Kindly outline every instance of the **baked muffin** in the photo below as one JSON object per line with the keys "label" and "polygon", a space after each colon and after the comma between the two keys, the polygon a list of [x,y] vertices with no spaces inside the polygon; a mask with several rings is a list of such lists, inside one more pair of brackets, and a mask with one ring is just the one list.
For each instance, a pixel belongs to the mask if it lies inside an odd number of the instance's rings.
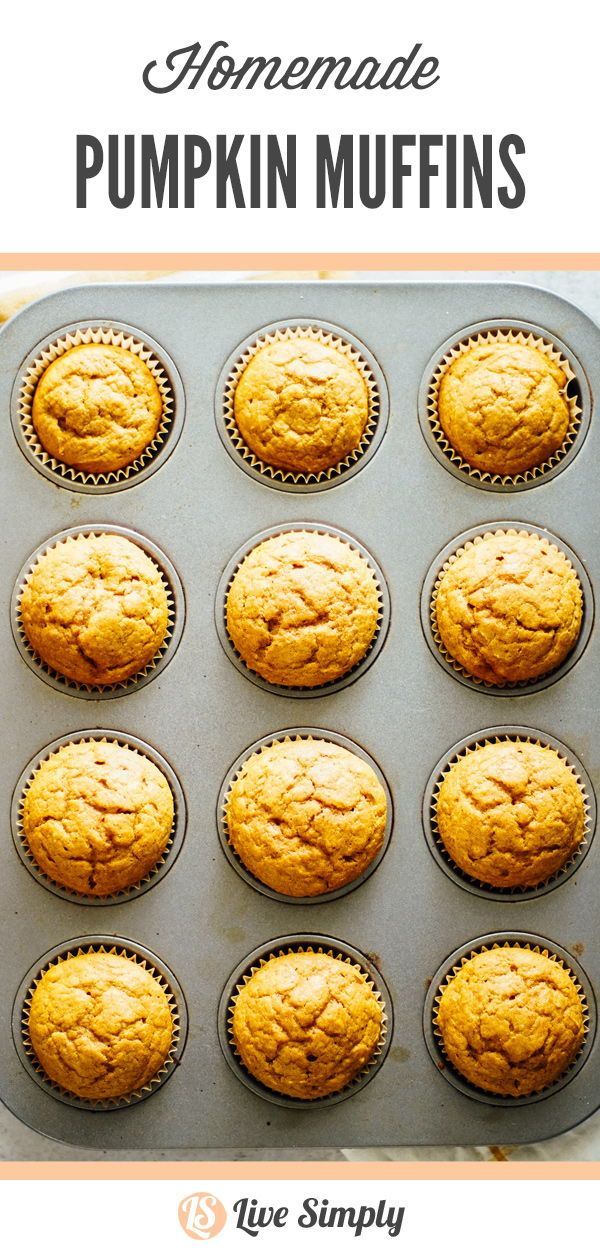
{"label": "baked muffin", "polygon": [[31,1045],[43,1070],[54,1083],[79,1097],[92,1100],[115,1099],[139,1090],[154,1078],[163,1066],[171,1048],[174,1026],[169,1001],[159,981],[140,963],[121,955],[91,951],[58,961],[45,972],[34,990],[29,1011],[28,1028]]}
{"label": "baked muffin", "polygon": [[174,805],[171,789],[162,771],[143,754],[112,741],[90,739],[74,744],[66,744],[42,763],[27,788],[23,804],[22,825],[28,845],[39,868],[62,886],[76,892],[99,897],[117,893],[136,884],[150,872],[162,855],[169,840],[174,816]]}
{"label": "baked muffin", "polygon": [[169,617],[167,594],[161,574],[152,559],[137,545],[122,535],[102,534],[71,537],[57,543],[38,559],[27,580],[21,595],[20,612],[24,632],[32,648],[47,665],[66,678],[92,686],[109,685],[127,680],[149,664],[165,641]]}
{"label": "baked muffin", "polygon": [[438,418],[441,427],[452,446],[471,467],[493,474],[514,475],[541,465],[561,448],[570,426],[571,416],[566,390],[567,377],[562,367],[541,350],[533,346],[501,342],[493,342],[469,347],[452,360],[441,377],[438,396]]}
{"label": "baked muffin", "polygon": [[163,403],[157,383],[147,364],[136,354],[120,346],[88,344],[71,348],[54,360],[45,370],[37,383],[32,402],[32,422],[41,443],[47,453],[70,467],[89,473],[111,472],[124,468],[139,457],[156,436],[163,417]]}
{"label": "baked muffin", "polygon": [[574,772],[553,748],[536,745],[519,738],[484,745],[468,752],[456,761],[441,783],[436,806],[437,827],[445,849],[459,868],[474,879],[497,888],[533,887],[559,871],[582,842],[585,828],[584,797]]}
{"label": "baked muffin", "polygon": [[264,962],[244,984],[235,999],[232,1026],[234,1041],[241,1058],[251,1075],[271,1089],[286,1096],[304,1099],[319,1099],[344,1088],[371,1061],[380,1040],[382,1028],[382,1007],[366,978],[351,964],[322,954],[291,952]]}
{"label": "baked muffin", "polygon": [[383,845],[387,808],[385,792],[374,770],[361,757],[330,741],[311,737],[276,743],[251,755],[232,786],[225,808],[229,840],[246,868],[269,888],[294,897],[314,896],[339,888],[355,880],[369,866]]}
{"label": "baked muffin", "polygon": [[363,374],[348,355],[333,346],[322,343],[309,336],[299,333],[291,339],[269,343],[257,350],[243,371],[235,389],[234,414],[237,427],[248,448],[264,463],[286,470],[308,473],[318,473],[335,466],[359,446],[369,419],[369,391]]}
{"label": "baked muffin", "polygon": [[569,973],[560,963],[530,949],[512,946],[502,946],[477,954],[464,963],[443,990],[438,1009],[437,1024],[447,1056],[459,1073],[475,1086],[496,1094],[518,1097],[544,1090],[563,1074],[579,1051],[584,1037],[584,1012],[577,988]]}
{"label": "baked muffin", "polygon": [[579,580],[569,560],[550,541],[532,534],[497,532],[476,540],[450,561],[439,582],[435,605],[437,628],[448,653],[473,676],[496,685],[531,680],[546,674],[560,666],[576,643],[581,628],[583,601]]}
{"label": "baked muffin", "polygon": [[293,530],[260,542],[245,558],[236,573],[227,597],[226,620],[229,636],[247,666],[271,683],[296,687],[316,687],[344,676],[363,659],[376,634],[379,616],[379,596],[375,574],[361,554],[338,537],[311,531]]}

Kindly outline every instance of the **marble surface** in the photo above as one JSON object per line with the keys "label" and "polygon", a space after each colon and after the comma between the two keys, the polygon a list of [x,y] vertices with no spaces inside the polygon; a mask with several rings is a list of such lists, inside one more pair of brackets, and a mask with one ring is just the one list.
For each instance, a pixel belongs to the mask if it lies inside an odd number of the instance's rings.
{"label": "marble surface", "polygon": [[[284,1149],[189,1150],[128,1152],[93,1151],[67,1146],[34,1133],[0,1104],[0,1160],[100,1160],[123,1159],[163,1160],[267,1160],[272,1159],[397,1161],[470,1160],[594,1160],[600,1158],[600,1112],[575,1129],[561,1136],[539,1144],[508,1148],[466,1147],[405,1147],[338,1150]],[[364,280],[415,282],[425,278],[442,281],[496,281],[511,280],[550,288],[578,305],[600,324],[600,272],[542,272],[360,273]],[[0,295],[20,287],[31,289],[39,284],[59,288],[67,279],[66,273],[28,273],[0,272]],[[217,281],[242,278],[241,273],[183,273],[168,279]],[[261,278],[258,273],[247,278]]]}

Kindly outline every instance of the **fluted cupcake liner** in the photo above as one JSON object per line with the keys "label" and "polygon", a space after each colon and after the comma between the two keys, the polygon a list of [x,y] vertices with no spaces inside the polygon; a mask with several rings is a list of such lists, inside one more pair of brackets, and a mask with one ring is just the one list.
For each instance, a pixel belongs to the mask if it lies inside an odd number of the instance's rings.
{"label": "fluted cupcake liner", "polygon": [[[238,462],[253,475],[282,489],[313,490],[323,489],[361,467],[375,451],[384,433],[387,420],[387,393],[381,373],[367,348],[343,330],[329,324],[316,321],[291,320],[289,324],[262,329],[238,348],[233,357],[233,364],[227,366],[218,387],[216,401],[217,419],[221,435]],[[289,470],[264,462],[247,445],[235,421],[235,392],[244,370],[258,351],[273,343],[293,340],[298,336],[306,337],[343,353],[360,373],[367,387],[369,402],[367,423],[360,441],[354,450],[334,465],[319,472],[309,472]]]}
{"label": "fluted cupcake liner", "polygon": [[[424,800],[423,818],[426,837],[434,856],[440,855],[441,861],[437,863],[463,887],[495,900],[512,901],[532,899],[559,886],[578,869],[586,855],[594,832],[596,817],[595,799],[591,783],[583,767],[571,750],[553,737],[532,728],[515,726],[483,730],[451,749],[437,765],[429,781]],[[584,832],[580,843],[558,870],[535,885],[516,885],[509,887],[500,887],[478,880],[463,870],[453,859],[445,848],[437,823],[437,808],[440,789],[446,777],[456,764],[476,749],[499,743],[513,743],[517,741],[554,750],[571,772],[581,793],[584,807]]]}
{"label": "fluted cupcake liner", "polygon": [[[547,530],[520,522],[495,522],[486,527],[479,527],[462,535],[440,553],[432,565],[424,583],[421,609],[423,628],[430,645],[447,671],[477,690],[485,690],[488,694],[523,695],[542,689],[564,675],[580,657],[587,643],[593,622],[593,596],[591,586],[580,561],[566,545]],[[578,639],[564,661],[554,669],[534,678],[500,684],[487,681],[470,672],[450,654],[438,630],[436,604],[438,591],[443,576],[457,558],[483,539],[518,535],[525,536],[548,542],[556,553],[569,563],[577,578],[582,600],[582,622]]]}
{"label": "fluted cupcake liner", "polygon": [[[352,536],[341,529],[312,522],[291,522],[264,530],[249,539],[233,556],[224,570],[217,589],[215,604],[215,622],[220,641],[226,654],[241,674],[261,688],[272,693],[293,698],[319,697],[341,690],[365,673],[379,654],[385,642],[390,623],[390,598],[386,581],[381,569],[369,551]],[[227,629],[226,616],[228,595],[235,577],[244,560],[259,544],[267,539],[289,533],[306,531],[337,538],[344,542],[367,562],[376,580],[378,599],[378,613],[376,630],[364,656],[348,672],[333,680],[317,686],[287,686],[270,682],[248,666],[234,644]]]}
{"label": "fluted cupcake liner", "polygon": [[[380,974],[363,954],[332,938],[308,935],[290,936],[269,942],[261,949],[242,962],[229,979],[222,995],[219,1011],[219,1035],[222,1049],[236,1076],[254,1093],[284,1108],[313,1110],[331,1105],[348,1098],[364,1087],[382,1066],[390,1046],[393,1028],[393,1013],[390,994]],[[320,954],[350,964],[367,983],[378,1003],[382,1017],[380,1037],[372,1057],[350,1082],[340,1090],[316,1099],[300,1099],[275,1091],[264,1085],[248,1071],[237,1048],[232,1027],[235,1001],[249,979],[270,959],[296,953]]]}
{"label": "fluted cupcake liner", "polygon": [[[315,727],[295,727],[279,731],[254,743],[243,752],[230,767],[223,781],[218,800],[217,811],[217,827],[222,849],[230,864],[249,886],[271,899],[290,904],[308,905],[336,900],[360,887],[375,871],[385,856],[390,840],[393,826],[393,805],[389,787],[381,769],[365,750],[351,740],[335,732]],[[279,744],[304,741],[308,739],[319,740],[334,743],[353,753],[367,763],[375,772],[386,796],[387,815],[385,832],[380,849],[366,869],[356,879],[342,886],[317,895],[297,897],[279,892],[263,882],[246,867],[231,840],[227,820],[227,809],[233,787],[250,758],[261,751]]]}
{"label": "fluted cupcake liner", "polygon": [[[25,452],[30,460],[44,474],[52,473],[52,479],[67,486],[73,486],[81,490],[116,490],[136,480],[159,455],[165,441],[173,431],[176,407],[174,390],[168,371],[155,349],[150,346],[142,333],[107,324],[64,330],[60,335],[35,352],[33,357],[25,366],[20,380],[16,406],[19,430]],[[138,356],[151,371],[160,393],[162,402],[162,416],[156,435],[141,454],[122,469],[106,472],[92,473],[77,469],[59,460],[47,452],[41,443],[33,423],[32,412],[34,393],[46,368],[69,350],[82,345],[118,346]],[[174,364],[169,368],[175,376]]]}
{"label": "fluted cupcake liner", "polygon": [[[21,861],[40,885],[65,900],[87,906],[100,906],[119,905],[136,898],[155,886],[172,867],[178,856],[185,837],[186,825],[186,813],[185,798],[177,776],[165,758],[145,742],[122,732],[105,729],[90,729],[72,733],[45,746],[28,764],[15,787],[11,809],[11,825],[14,844]],[[78,744],[91,743],[116,743],[121,747],[140,753],[160,769],[167,779],[173,798],[174,816],[170,834],[162,854],[152,868],[142,879],[115,893],[100,895],[80,893],[56,881],[40,867],[28,843],[23,824],[25,798],[37,772],[60,749]]]}
{"label": "fluted cupcake liner", "polygon": [[[73,527],[51,537],[32,553],[21,570],[13,590],[11,620],[13,635],[17,647],[25,663],[42,679],[58,690],[84,698],[94,699],[111,698],[132,692],[143,686],[164,669],[176,651],[182,634],[185,615],[183,589],[176,570],[165,554],[144,536],[124,527],[110,524]],[[166,595],[168,610],[167,630],[163,641],[151,661],[129,678],[119,683],[94,685],[77,682],[60,673],[46,663],[29,642],[21,617],[21,602],[23,591],[39,560],[55,546],[71,538],[99,537],[104,535],[120,535],[137,544],[153,561],[161,577]]]}
{"label": "fluted cupcake liner", "polygon": [[[428,1037],[428,1047],[433,1057],[443,1061],[445,1078],[459,1091],[476,1100],[498,1106],[520,1106],[544,1100],[566,1086],[580,1070],[591,1049],[596,1019],[591,990],[580,977],[575,961],[552,942],[526,933],[498,933],[471,943],[455,953],[442,967],[443,976],[434,978],[427,997],[425,1007],[425,1020],[429,1022],[433,1043]],[[506,946],[516,947],[533,951],[559,964],[571,978],[576,988],[583,1012],[584,1032],[582,1043],[577,1053],[562,1074],[551,1084],[540,1090],[516,1097],[486,1090],[470,1083],[451,1062],[446,1053],[442,1033],[438,1023],[439,1006],[442,995],[450,982],[460,971],[464,964],[479,954]]]}
{"label": "fluted cupcake liner", "polygon": [[[79,938],[58,948],[40,962],[25,980],[25,992],[17,994],[13,1011],[13,1034],[17,1051],[30,1076],[48,1093],[62,1102],[85,1111],[103,1112],[121,1109],[142,1101],[163,1085],[179,1064],[187,1034],[187,1014],[183,995],[175,978],[165,964],[150,952],[120,938]],[[47,1074],[38,1060],[29,1035],[28,1021],[32,998],[41,979],[56,963],[92,952],[114,954],[143,966],[160,985],[168,1000],[173,1022],[173,1036],[170,1051],[158,1072],[142,1088],[114,1098],[95,1100],[82,1098],[54,1082]]]}
{"label": "fluted cupcake liner", "polygon": [[[441,451],[453,468],[488,489],[520,489],[525,488],[558,468],[571,449],[579,434],[583,413],[579,398],[568,390],[578,378],[569,360],[550,338],[516,327],[510,328],[491,328],[463,337],[441,356],[430,380],[427,395],[427,414],[431,433]],[[570,414],[569,428],[562,444],[546,461],[516,474],[496,474],[478,469],[472,465],[453,447],[440,422],[438,406],[440,384],[445,373],[454,361],[467,351],[476,347],[500,343],[526,345],[541,351],[563,370],[567,379],[563,392]]]}

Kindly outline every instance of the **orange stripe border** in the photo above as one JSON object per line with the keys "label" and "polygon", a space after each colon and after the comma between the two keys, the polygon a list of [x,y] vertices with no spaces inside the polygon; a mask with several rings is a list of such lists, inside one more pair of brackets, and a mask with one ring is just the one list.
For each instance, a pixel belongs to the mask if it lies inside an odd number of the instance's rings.
{"label": "orange stripe border", "polygon": [[497,253],[424,252],[420,253],[365,252],[359,253],[345,252],[265,253],[231,252],[193,253],[173,252],[96,252],[78,253],[56,252],[0,253],[0,270],[101,270],[162,269],[219,271],[228,270],[369,270],[387,271],[456,270],[600,270],[600,253]]}
{"label": "orange stripe border", "polygon": [[329,1180],[335,1181],[508,1180],[600,1180],[600,1162],[488,1162],[484,1161],[448,1162],[327,1162],[323,1161],[291,1162],[254,1161],[180,1162],[121,1162],[45,1162],[32,1161],[0,1163],[0,1180],[145,1180],[188,1181],[194,1179],[221,1181],[252,1180],[308,1181]]}

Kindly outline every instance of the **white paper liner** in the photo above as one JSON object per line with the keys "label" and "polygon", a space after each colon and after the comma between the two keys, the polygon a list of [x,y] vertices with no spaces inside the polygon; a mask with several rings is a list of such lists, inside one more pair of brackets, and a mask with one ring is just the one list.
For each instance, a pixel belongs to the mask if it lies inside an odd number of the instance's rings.
{"label": "white paper liner", "polygon": [[[381,405],[377,383],[369,365],[360,352],[348,341],[315,325],[307,327],[292,324],[268,333],[263,333],[246,347],[229,374],[224,390],[223,405],[226,432],[235,450],[253,470],[275,481],[297,485],[315,485],[333,480],[352,467],[365,453],[374,435],[380,417]],[[248,364],[258,351],[273,343],[293,340],[297,337],[309,338],[330,347],[345,355],[360,372],[367,386],[369,402],[367,422],[359,444],[349,454],[332,466],[319,472],[308,472],[288,470],[264,462],[248,447],[237,426],[235,418],[235,392],[240,379]]]}
{"label": "white paper liner", "polygon": [[536,1100],[542,1098],[550,1091],[554,1091],[557,1084],[571,1076],[573,1069],[587,1048],[586,1044],[588,1037],[590,1024],[588,1003],[584,989],[578,978],[562,957],[546,948],[528,941],[516,939],[499,940],[490,944],[482,945],[472,950],[458,961],[440,984],[433,1000],[432,1021],[434,1036],[439,1050],[444,1060],[461,1079],[465,1081],[474,1092],[485,1098],[505,1099],[513,1103],[515,1095],[488,1091],[474,1084],[458,1070],[446,1054],[443,1036],[438,1024],[439,1004],[443,993],[452,979],[459,973],[464,963],[480,954],[499,948],[511,947],[531,950],[559,964],[569,976],[575,985],[581,1004],[583,1015],[583,1037],[580,1047],[562,1073],[554,1080],[540,1090],[535,1090],[515,1097]]}
{"label": "white paper liner", "polygon": [[[561,462],[575,441],[581,424],[582,410],[577,397],[572,397],[568,392],[570,384],[577,379],[571,364],[552,342],[540,336],[517,329],[511,330],[490,329],[474,335],[466,337],[450,349],[441,359],[433,375],[428,389],[427,410],[432,433],[445,456],[456,469],[474,479],[486,484],[507,487],[523,486],[550,472]],[[570,417],[569,428],[561,446],[542,463],[515,474],[498,474],[478,469],[457,452],[446,435],[439,419],[438,402],[441,380],[449,366],[466,351],[478,346],[497,343],[526,345],[542,352],[563,370],[567,379],[562,392],[569,407]]]}
{"label": "white paper liner", "polygon": [[[551,888],[579,859],[589,844],[591,836],[591,817],[590,800],[585,783],[575,768],[562,753],[549,742],[533,736],[523,735],[500,734],[471,742],[449,760],[437,779],[432,795],[429,808],[431,830],[437,846],[449,867],[463,880],[478,888],[496,893],[503,893],[508,897],[516,892],[532,893],[543,888]],[[451,856],[444,845],[437,823],[437,804],[442,784],[453,767],[470,753],[483,747],[501,743],[526,743],[542,748],[550,749],[558,755],[561,761],[571,772],[581,793],[584,811],[584,827],[582,839],[567,859],[553,874],[535,884],[504,886],[494,885],[477,879],[461,868]]]}
{"label": "white paper liner", "polygon": [[[168,580],[158,561],[148,553],[162,580],[167,600],[168,619],[164,640],[150,662],[142,669],[135,674],[121,682],[110,684],[87,684],[78,682],[60,673],[45,662],[32,646],[26,634],[21,615],[21,600],[23,591],[39,560],[56,546],[60,546],[66,539],[42,547],[37,553],[20,586],[16,614],[16,627],[21,644],[39,672],[66,685],[75,692],[82,692],[92,695],[103,695],[120,694],[150,675],[167,652],[175,629],[176,613],[174,595]],[[98,531],[74,528],[69,537],[82,538],[110,536],[110,529]]]}
{"label": "white paper liner", "polygon": [[[70,331],[51,343],[28,365],[22,381],[18,403],[19,418],[23,435],[30,450],[42,469],[47,468],[65,480],[77,485],[108,486],[125,482],[146,467],[159,451],[170,430],[174,413],[174,397],[170,381],[165,369],[153,351],[132,334],[107,326],[93,326]],[[138,356],[150,370],[158,387],[162,402],[162,416],[155,437],[138,457],[121,469],[108,472],[92,473],[77,469],[53,457],[42,446],[32,419],[33,398],[38,384],[47,367],[69,350],[78,346],[91,344],[121,347]]]}
{"label": "white paper liner", "polygon": [[316,946],[289,945],[269,951],[252,965],[235,986],[227,1010],[227,1031],[229,1043],[237,1060],[251,1079],[256,1080],[263,1089],[277,1097],[287,1097],[296,1099],[296,1095],[287,1095],[263,1084],[259,1079],[254,1077],[245,1064],[237,1046],[233,1032],[233,1016],[237,998],[247,982],[263,965],[271,959],[297,953],[320,954],[348,964],[366,981],[377,1001],[381,1012],[381,1028],[378,1043],[370,1059],[343,1088],[315,1098],[304,1099],[300,1101],[317,1106],[333,1098],[341,1098],[363,1080],[370,1075],[381,1056],[386,1045],[387,1037],[388,1017],[383,997],[376,987],[372,977],[361,965],[342,951]]}
{"label": "white paper liner", "polygon": [[[36,1073],[58,1098],[85,1104],[85,1108],[92,1111],[109,1111],[136,1103],[154,1092],[163,1082],[177,1062],[177,1049],[180,1038],[180,1014],[176,998],[164,976],[147,960],[135,951],[119,945],[93,945],[88,947],[80,946],[76,949],[59,952],[40,970],[25,999],[21,1016],[21,1032],[24,1051]],[[173,1022],[173,1035],[170,1050],[161,1068],[143,1087],[130,1093],[100,1100],[84,1098],[62,1087],[49,1077],[38,1060],[30,1038],[28,1025],[31,1002],[36,988],[43,976],[58,962],[90,953],[114,954],[132,961],[141,966],[159,983],[168,1000]]]}
{"label": "white paper liner", "polygon": [[[543,683],[544,679],[551,677],[561,666],[562,662],[544,674],[513,682],[509,681],[502,683],[491,682],[471,673],[453,657],[447,649],[440,635],[437,623],[436,604],[438,591],[442,577],[456,559],[480,541],[493,537],[514,536],[531,537],[543,542],[565,560],[577,578],[581,599],[582,612],[584,604],[583,591],[577,570],[565,553],[550,540],[537,533],[536,529],[532,525],[531,529],[505,529],[487,530],[462,544],[442,565],[432,589],[430,603],[430,628],[435,645],[440,654],[456,673],[483,688],[495,692],[517,692],[521,688]],[[577,639],[570,650],[575,650]]]}
{"label": "white paper liner", "polygon": [[[26,859],[26,864],[34,868],[40,879],[51,889],[69,892],[69,900],[85,905],[99,905],[119,899],[126,900],[134,894],[145,890],[152,885],[170,855],[178,828],[177,804],[169,783],[173,804],[173,822],[163,852],[146,875],[134,883],[112,893],[96,895],[82,893],[56,880],[39,865],[29,845],[23,823],[26,796],[41,766],[52,760],[60,750],[56,750],[39,760],[29,776],[21,794],[18,809],[18,838]],[[135,752],[147,760],[151,760],[148,754],[140,749],[133,740],[104,737],[97,738],[90,735],[76,740],[66,739],[61,745],[61,749],[82,744],[106,744],[111,743]]]}

